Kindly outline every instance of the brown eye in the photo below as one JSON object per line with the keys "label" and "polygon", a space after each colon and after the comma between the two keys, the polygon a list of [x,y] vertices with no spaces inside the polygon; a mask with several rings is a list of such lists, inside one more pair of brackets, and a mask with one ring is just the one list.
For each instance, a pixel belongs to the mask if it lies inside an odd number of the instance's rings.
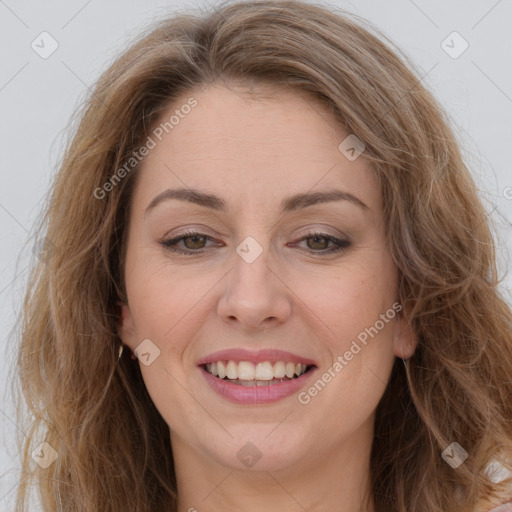
{"label": "brown eye", "polygon": [[317,235],[313,236],[307,237],[307,240],[312,241],[314,242],[312,244],[308,243],[308,247],[315,250],[323,250],[327,249],[327,247],[330,241],[328,238],[321,235]]}
{"label": "brown eye", "polygon": [[[202,235],[191,235],[193,236],[182,237],[183,241],[186,248],[191,249],[200,249],[204,247],[204,242],[205,242],[207,237],[206,237]],[[186,242],[190,240],[190,244]]]}
{"label": "brown eye", "polygon": [[[207,248],[206,243],[211,237],[198,232],[184,233],[180,236],[160,242],[163,247],[170,251],[186,255],[203,254]],[[306,240],[307,248],[311,252],[323,255],[343,252],[347,248],[352,244],[349,240],[344,240],[322,233],[312,233],[303,237],[300,241]]]}
{"label": "brown eye", "polygon": [[[320,255],[324,255],[336,253],[340,253],[347,249],[351,244],[350,240],[341,239],[322,233],[308,233],[300,241],[306,241],[307,248],[310,252],[317,253]],[[332,244],[330,248],[328,244]]]}
{"label": "brown eye", "polygon": [[198,232],[186,232],[180,236],[160,242],[163,247],[171,251],[187,255],[200,254],[206,249],[206,241],[211,237]]}

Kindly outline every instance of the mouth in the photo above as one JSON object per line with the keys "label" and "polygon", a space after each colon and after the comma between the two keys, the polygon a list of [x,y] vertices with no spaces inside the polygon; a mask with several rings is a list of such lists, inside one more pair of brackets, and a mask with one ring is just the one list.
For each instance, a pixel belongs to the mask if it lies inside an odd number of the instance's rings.
{"label": "mouth", "polygon": [[200,365],[205,371],[217,379],[237,385],[247,387],[259,387],[272,386],[298,379],[316,367],[311,364],[296,363],[289,361],[262,361],[255,363],[248,361],[220,360],[213,362],[207,363]]}
{"label": "mouth", "polygon": [[199,359],[196,363],[210,389],[222,398],[237,404],[250,405],[265,405],[285,399],[296,394],[313,379],[318,366],[315,361],[290,352],[275,349],[249,350],[245,348],[234,348],[219,351]]}

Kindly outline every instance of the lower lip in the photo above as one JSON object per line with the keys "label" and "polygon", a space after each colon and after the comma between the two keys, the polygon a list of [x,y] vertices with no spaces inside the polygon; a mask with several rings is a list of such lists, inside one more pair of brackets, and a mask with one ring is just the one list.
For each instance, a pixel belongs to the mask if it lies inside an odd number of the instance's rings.
{"label": "lower lip", "polygon": [[275,402],[297,393],[304,385],[311,375],[315,372],[316,368],[312,368],[308,371],[299,377],[291,380],[264,386],[247,387],[242,385],[232,383],[214,376],[208,372],[202,367],[200,368],[206,380],[213,390],[223,397],[235,403],[242,404],[263,404]]}

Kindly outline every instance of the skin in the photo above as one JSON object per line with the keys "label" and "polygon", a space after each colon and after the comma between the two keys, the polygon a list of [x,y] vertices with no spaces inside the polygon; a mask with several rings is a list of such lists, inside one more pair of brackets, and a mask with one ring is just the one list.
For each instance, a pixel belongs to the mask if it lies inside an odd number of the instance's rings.
{"label": "skin", "polygon": [[[169,427],[178,483],[179,511],[294,511],[374,512],[373,504],[361,503],[367,487],[375,411],[390,376],[395,357],[409,358],[417,345],[408,323],[395,317],[305,406],[294,395],[267,405],[237,405],[212,392],[195,361],[218,350],[242,347],[252,349],[277,348],[315,360],[319,376],[347,351],[359,333],[373,325],[397,300],[397,272],[385,243],[382,200],[378,182],[364,156],[350,162],[337,147],[348,135],[324,106],[313,99],[285,89],[275,90],[273,97],[253,97],[239,86],[214,84],[193,93],[199,104],[147,155],[132,198],[125,272],[128,304],[122,304],[119,330],[122,341],[133,350],[146,338],[159,348],[160,356],[147,367],[138,360],[148,392]],[[369,207],[368,212],[348,201],[330,201],[283,215],[279,210],[281,200],[294,194],[335,189],[352,193]],[[175,199],[164,201],[144,215],[151,200],[167,188],[194,188],[222,197],[229,207],[225,213]],[[179,248],[205,252],[188,256],[174,253],[160,245],[163,240],[179,236],[188,226],[211,238],[179,241]],[[256,260],[249,264],[237,254],[236,247],[249,235],[264,249]],[[352,242],[342,253],[325,254],[333,245],[324,239],[304,238],[305,229]],[[251,469],[243,466],[236,453],[250,441],[263,456]],[[161,118],[166,119],[193,94],[188,94],[173,103]]]}

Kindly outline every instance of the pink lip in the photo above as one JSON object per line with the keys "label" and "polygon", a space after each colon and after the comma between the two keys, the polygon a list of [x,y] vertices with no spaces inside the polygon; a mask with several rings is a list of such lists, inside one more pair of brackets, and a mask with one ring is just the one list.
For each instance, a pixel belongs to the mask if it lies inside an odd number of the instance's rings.
{"label": "pink lip", "polygon": [[195,363],[199,366],[208,363],[220,361],[227,361],[231,360],[239,362],[244,361],[255,363],[268,361],[273,362],[281,361],[299,364],[313,365],[317,366],[314,361],[297,355],[292,353],[273,349],[267,350],[251,351],[241,348],[218,351],[200,359]]}
{"label": "pink lip", "polygon": [[220,395],[234,403],[251,405],[272,403],[297,393],[316,372],[316,368],[312,368],[308,371],[299,377],[288,381],[266,386],[247,387],[229,382],[214,376],[206,371],[204,367],[200,367],[203,375],[212,389]]}

